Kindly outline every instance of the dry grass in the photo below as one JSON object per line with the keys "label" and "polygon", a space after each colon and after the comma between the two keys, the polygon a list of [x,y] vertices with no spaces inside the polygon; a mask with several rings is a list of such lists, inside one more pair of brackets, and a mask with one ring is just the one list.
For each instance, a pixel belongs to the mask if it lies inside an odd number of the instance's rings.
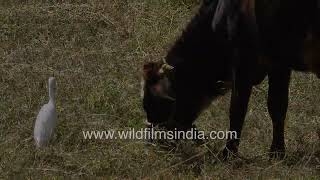
{"label": "dry grass", "polygon": [[[144,117],[139,92],[140,67],[144,62],[161,58],[196,10],[198,2],[194,0],[137,0],[133,1],[119,0],[39,1],[3,0],[0,9],[0,176],[4,178],[21,177],[31,178],[50,177],[77,177],[146,178],[150,177],[165,178],[219,177],[224,179],[231,178],[265,177],[269,178],[286,177],[320,177],[320,146],[319,142],[320,116],[320,84],[320,80],[311,75],[295,73],[292,81],[290,105],[286,128],[286,136],[288,156],[284,161],[269,162],[267,153],[272,135],[271,122],[265,105],[267,86],[264,82],[254,93],[250,106],[240,150],[242,155],[250,160],[235,159],[221,164],[211,155],[206,147],[195,147],[186,142],[171,151],[165,151],[156,147],[149,147],[142,141],[107,140],[101,141],[87,141],[82,139],[82,130],[99,130],[141,128]],[[34,120],[40,106],[47,101],[46,81],[51,74],[57,78],[58,86],[57,108],[59,115],[59,119],[56,137],[51,145],[41,150],[35,149],[32,137]],[[214,103],[196,122],[202,130],[225,130],[228,126],[228,110],[229,94]],[[224,141],[210,141],[214,155],[224,146]]]}

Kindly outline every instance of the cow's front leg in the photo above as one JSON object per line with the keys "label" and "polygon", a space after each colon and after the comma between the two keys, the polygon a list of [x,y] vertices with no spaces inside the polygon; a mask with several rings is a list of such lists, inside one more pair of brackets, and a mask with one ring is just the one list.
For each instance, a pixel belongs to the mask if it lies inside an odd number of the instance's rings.
{"label": "cow's front leg", "polygon": [[268,73],[269,79],[268,105],[268,110],[272,120],[273,126],[273,139],[272,144],[270,150],[271,154],[271,158],[280,158],[280,159],[284,158],[285,154],[284,130],[287,109],[288,107],[288,91],[290,80],[291,71],[288,69],[278,68],[272,70]]}
{"label": "cow's front leg", "polygon": [[[223,152],[223,154],[224,158],[228,158],[228,156],[232,155],[236,155],[238,152],[238,148],[240,141],[241,133],[245,117],[247,112],[247,108],[252,89],[252,86],[249,80],[249,78],[246,72],[245,71],[242,75],[241,72],[236,74],[236,79],[234,82],[234,86],[232,90],[232,94],[230,108],[230,131],[232,132],[236,132],[236,137],[228,137],[226,147]],[[230,133],[228,134],[232,134],[234,133]]]}

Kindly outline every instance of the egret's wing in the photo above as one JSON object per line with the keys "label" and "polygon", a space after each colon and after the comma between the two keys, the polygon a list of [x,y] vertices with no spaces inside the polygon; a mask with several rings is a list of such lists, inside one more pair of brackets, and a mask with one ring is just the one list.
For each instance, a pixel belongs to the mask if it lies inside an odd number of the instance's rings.
{"label": "egret's wing", "polygon": [[55,108],[53,105],[49,104],[45,104],[40,110],[37,116],[34,129],[34,138],[38,146],[40,146],[48,142],[56,125],[57,116],[56,113]]}

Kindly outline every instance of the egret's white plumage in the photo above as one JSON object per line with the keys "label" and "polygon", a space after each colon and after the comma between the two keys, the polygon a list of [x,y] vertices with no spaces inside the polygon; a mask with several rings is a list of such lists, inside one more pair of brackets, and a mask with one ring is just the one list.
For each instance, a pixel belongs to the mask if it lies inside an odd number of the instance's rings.
{"label": "egret's white plumage", "polygon": [[43,106],[42,107],[39,112],[35,123],[34,132],[34,137],[36,144],[37,147],[40,147],[46,145],[49,141],[53,134],[56,125],[57,117],[55,103],[55,96],[56,82],[54,77],[50,77],[49,79],[49,83],[48,87],[49,91],[49,102]]}

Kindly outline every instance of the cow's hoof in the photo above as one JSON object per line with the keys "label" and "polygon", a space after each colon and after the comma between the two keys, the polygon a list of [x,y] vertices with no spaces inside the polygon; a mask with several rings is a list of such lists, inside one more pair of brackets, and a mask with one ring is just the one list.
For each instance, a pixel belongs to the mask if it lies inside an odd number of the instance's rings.
{"label": "cow's hoof", "polygon": [[270,154],[269,156],[270,160],[274,159],[275,160],[283,160],[285,157],[285,148],[281,147],[282,148],[273,147],[272,146],[270,150]]}

